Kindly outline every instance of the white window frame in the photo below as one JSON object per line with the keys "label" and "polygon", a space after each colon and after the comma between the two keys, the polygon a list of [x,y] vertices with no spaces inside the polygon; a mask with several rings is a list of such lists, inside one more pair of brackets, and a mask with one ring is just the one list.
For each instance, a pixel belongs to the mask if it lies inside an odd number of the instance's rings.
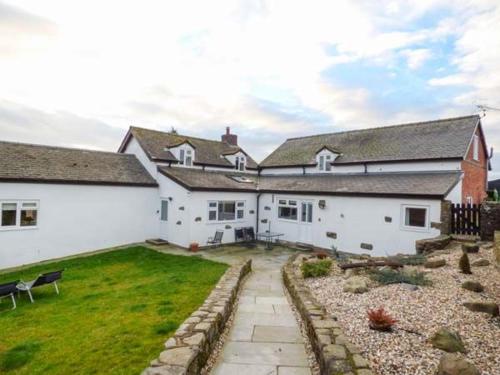
{"label": "white window frame", "polygon": [[[168,222],[169,210],[169,200],[167,199],[161,198],[160,203],[160,221],[164,222]],[[166,206],[166,214],[164,218],[163,211],[163,205],[164,201],[166,203],[165,208]]]}
{"label": "white window frame", "polygon": [[[40,217],[40,205],[38,200],[0,200],[0,231],[19,230],[27,230],[38,229]],[[16,204],[16,221],[15,225],[7,226],[2,226],[2,204]],[[32,204],[36,205],[29,210],[36,210],[37,212],[36,217],[37,215],[36,225],[28,226],[21,226],[21,213],[23,210],[23,204]]]}
{"label": "white window frame", "polygon": [[332,171],[332,166],[331,164],[335,159],[336,154],[326,149],[322,150],[316,154],[317,167],[318,171],[323,173]]}
{"label": "white window frame", "polygon": [[[246,201],[242,200],[211,200],[207,202],[207,223],[221,223],[236,222],[240,222],[245,220],[245,215]],[[233,203],[233,201],[235,206],[234,219],[219,219],[219,204],[229,203]],[[210,212],[215,212],[215,219],[210,220]],[[242,217],[238,217],[241,213]],[[214,204],[215,206],[210,207]]]}
{"label": "white window frame", "polygon": [[[300,223],[303,224],[311,225],[313,221],[314,211],[314,206],[313,201],[301,201],[300,204],[301,209],[300,210]],[[305,217],[305,221],[303,220],[304,212],[304,205],[306,208]],[[310,211],[309,209],[310,206]]]}
{"label": "white window frame", "polygon": [[478,135],[474,135],[473,138],[473,160],[478,161],[479,159],[479,137]]}
{"label": "white window frame", "polygon": [[180,145],[178,149],[178,155],[179,165],[181,165],[185,167],[193,167],[195,158],[195,150],[191,147],[187,145]]}
{"label": "white window frame", "polygon": [[[284,198],[278,198],[277,211],[276,210],[277,219],[280,221],[291,222],[295,223],[299,222],[300,218],[300,208],[301,208],[300,204],[301,204],[300,200],[296,199]],[[291,219],[280,217],[280,207],[293,208],[295,208],[297,212],[296,219]],[[291,204],[291,202],[295,202],[295,204]],[[282,201],[286,201],[283,204]]]}
{"label": "white window frame", "polygon": [[[401,207],[401,217],[400,228],[403,230],[409,231],[424,232],[428,232],[430,228],[430,205],[420,205],[406,204],[402,204]],[[406,210],[409,208],[422,209],[426,210],[425,222],[425,226],[421,227],[406,225]]]}

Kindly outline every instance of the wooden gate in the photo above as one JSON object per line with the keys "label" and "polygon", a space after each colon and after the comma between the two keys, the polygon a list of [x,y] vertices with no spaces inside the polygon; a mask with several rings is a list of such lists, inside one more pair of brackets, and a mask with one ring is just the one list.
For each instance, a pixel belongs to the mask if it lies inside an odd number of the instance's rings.
{"label": "wooden gate", "polygon": [[453,234],[474,235],[480,235],[480,205],[472,204],[452,204],[451,209],[451,231]]}

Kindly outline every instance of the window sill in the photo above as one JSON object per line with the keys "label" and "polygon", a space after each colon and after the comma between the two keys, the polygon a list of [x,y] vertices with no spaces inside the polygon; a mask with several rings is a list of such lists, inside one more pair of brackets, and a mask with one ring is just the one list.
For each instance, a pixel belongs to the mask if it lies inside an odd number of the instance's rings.
{"label": "window sill", "polygon": [[404,231],[415,232],[424,232],[428,233],[430,230],[430,228],[428,227],[419,227],[405,226],[401,226],[400,229]]}
{"label": "window sill", "polygon": [[23,227],[17,226],[13,226],[11,227],[0,227],[0,232],[17,231],[36,230],[40,227],[36,226]]}
{"label": "window sill", "polygon": [[242,223],[246,221],[245,219],[237,219],[235,220],[216,221],[207,221],[206,224],[213,224],[218,225],[223,224],[227,224]]}

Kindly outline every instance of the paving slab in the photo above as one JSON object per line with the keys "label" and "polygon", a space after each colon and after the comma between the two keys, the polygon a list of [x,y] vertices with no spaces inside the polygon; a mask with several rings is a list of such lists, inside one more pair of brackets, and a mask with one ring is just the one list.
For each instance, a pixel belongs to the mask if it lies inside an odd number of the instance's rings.
{"label": "paving slab", "polygon": [[311,371],[309,367],[289,367],[281,366],[279,367],[278,368],[278,375],[311,375]]}
{"label": "paving slab", "polygon": [[270,313],[252,312],[243,312],[237,311],[235,315],[234,321],[234,325],[249,325],[256,326],[254,325],[268,326],[297,327],[297,322],[293,314],[289,313],[283,313],[275,314],[277,313],[268,314]]}
{"label": "paving slab", "polygon": [[256,296],[256,303],[259,304],[264,304],[283,305],[289,305],[286,297],[268,297]]}
{"label": "paving slab", "polygon": [[225,346],[223,352],[223,361],[226,363],[249,364],[270,365],[278,365],[293,367],[304,367],[308,366],[308,361],[303,344],[251,342],[228,342]]}
{"label": "paving slab", "polygon": [[273,305],[269,304],[258,304],[252,303],[254,304],[239,304],[238,309],[239,312],[254,312],[269,313],[274,314],[275,312]]}
{"label": "paving slab", "polygon": [[255,326],[252,337],[252,342],[265,342],[288,343],[303,343],[304,341],[301,333],[297,327],[286,327],[264,326]]}
{"label": "paving slab", "polygon": [[240,364],[236,364],[222,363],[212,371],[212,374],[217,375],[277,375],[278,371],[276,366],[254,365]]}

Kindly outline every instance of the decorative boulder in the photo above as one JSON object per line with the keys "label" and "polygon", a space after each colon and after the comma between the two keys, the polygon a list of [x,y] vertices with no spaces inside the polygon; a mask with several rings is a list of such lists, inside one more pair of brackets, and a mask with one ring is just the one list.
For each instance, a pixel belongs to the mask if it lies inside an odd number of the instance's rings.
{"label": "decorative boulder", "polygon": [[446,260],[444,259],[430,259],[432,260],[427,260],[425,264],[424,265],[425,268],[437,268],[442,267],[446,265]]}
{"label": "decorative boulder", "polygon": [[484,291],[484,287],[478,282],[474,281],[466,281],[461,284],[462,288],[467,290],[479,293]]}
{"label": "decorative boulder", "polygon": [[437,375],[480,375],[480,371],[472,364],[464,359],[462,355],[458,354],[444,354],[439,363]]}
{"label": "decorative boulder", "polygon": [[458,352],[465,353],[465,347],[462,340],[458,333],[450,331],[444,328],[441,328],[432,336],[431,341],[433,347],[443,350],[447,352],[452,353]]}
{"label": "decorative boulder", "polygon": [[352,276],[345,282],[343,290],[344,292],[357,293],[364,293],[368,291],[368,281],[365,277],[357,276]]}
{"label": "decorative boulder", "polygon": [[479,251],[479,245],[475,244],[468,243],[464,243],[463,245],[462,243],[462,250],[467,253],[478,253]]}
{"label": "decorative boulder", "polygon": [[490,265],[490,261],[489,260],[484,258],[480,258],[473,262],[472,261],[472,266],[479,267],[484,266],[488,266]]}
{"label": "decorative boulder", "polygon": [[487,313],[493,316],[494,317],[499,316],[499,305],[493,302],[484,302],[478,301],[476,302],[467,302],[463,304],[463,305],[471,311],[478,312]]}

